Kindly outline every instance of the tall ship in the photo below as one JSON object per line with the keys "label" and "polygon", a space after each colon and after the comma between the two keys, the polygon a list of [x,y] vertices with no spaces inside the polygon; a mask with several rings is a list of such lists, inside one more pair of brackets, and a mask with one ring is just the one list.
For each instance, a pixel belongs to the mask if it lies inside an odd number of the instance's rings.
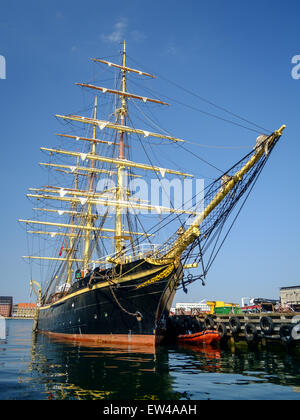
{"label": "tall ship", "polygon": [[[30,188],[27,197],[34,202],[35,219],[18,220],[25,226],[28,236],[35,239],[37,246],[29,244],[30,252],[24,258],[32,264],[37,263],[37,269],[31,268],[31,285],[38,298],[37,312],[34,327],[35,331],[60,338],[101,343],[152,345],[161,343],[165,336],[167,319],[176,291],[195,281],[204,283],[208,271],[227,235],[221,235],[232,212],[239,213],[284,129],[284,125],[276,131],[258,135],[249,153],[206,186],[189,195],[184,203],[179,203],[176,197],[166,205],[159,200],[155,202],[143,194],[148,185],[144,180],[148,175],[163,194],[170,177],[187,186],[194,175],[181,170],[182,162],[175,163],[171,169],[156,165],[151,155],[155,143],[177,149],[177,155],[185,141],[162,130],[150,130],[157,125],[152,117],[146,128],[136,128],[129,111],[133,108],[145,116],[144,106],[165,107],[169,105],[160,99],[129,92],[128,78],[153,79],[153,75],[128,65],[125,41],[119,64],[102,59],[92,59],[108,71],[113,71],[114,88],[102,87],[92,83],[76,83],[86,92],[93,92],[92,105],[86,110],[87,116],[75,114],[56,115],[65,131],[57,134],[61,146],[55,148],[41,147],[48,159],[39,164],[49,171],[47,183],[39,187]],[[172,158],[172,153],[164,149],[166,155]],[[209,259],[204,259],[209,250]]]}

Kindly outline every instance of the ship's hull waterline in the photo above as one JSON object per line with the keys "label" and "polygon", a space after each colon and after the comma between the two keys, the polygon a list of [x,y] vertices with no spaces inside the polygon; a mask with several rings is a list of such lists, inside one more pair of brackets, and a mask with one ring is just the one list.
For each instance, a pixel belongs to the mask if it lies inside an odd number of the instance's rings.
{"label": "ship's hull waterline", "polygon": [[102,344],[139,345],[155,346],[163,340],[165,331],[167,317],[178,285],[182,277],[182,266],[175,268],[173,264],[166,266],[157,266],[140,261],[123,268],[123,272],[131,274],[108,279],[108,271],[99,272],[98,276],[89,275],[75,282],[67,294],[54,302],[49,302],[38,309],[35,331],[54,337],[82,342],[90,342]]}

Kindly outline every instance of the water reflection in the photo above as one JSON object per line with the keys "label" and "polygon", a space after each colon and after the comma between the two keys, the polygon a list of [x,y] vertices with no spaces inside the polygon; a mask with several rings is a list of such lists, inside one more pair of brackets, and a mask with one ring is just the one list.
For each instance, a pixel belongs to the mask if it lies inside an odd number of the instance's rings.
{"label": "water reflection", "polygon": [[104,347],[93,345],[84,346],[77,343],[56,341],[40,334],[32,334],[30,321],[8,321],[8,333],[5,342],[0,342],[0,399],[111,399],[120,400],[157,399],[161,400],[216,399],[300,399],[300,351],[287,352],[284,348],[251,350],[244,348],[227,349],[186,345],[161,347],[156,350],[150,348]]}
{"label": "water reflection", "polygon": [[[189,398],[200,399],[204,398],[233,399],[300,399],[300,352],[298,348],[288,353],[282,346],[276,349],[265,349],[249,350],[247,346],[228,349],[201,348],[185,346],[181,346],[169,361],[175,377],[178,377],[175,389],[180,385],[182,387],[184,383],[190,383]],[[206,384],[205,392],[194,384]],[[197,372],[199,380],[190,380],[191,375],[195,375]],[[184,363],[184,374],[177,374]]]}
{"label": "water reflection", "polygon": [[[160,348],[156,349],[119,347],[100,347],[96,345],[82,346],[77,343],[59,342],[39,334],[33,336],[32,357],[31,369],[38,374],[37,380],[45,383],[47,398],[60,399],[161,399],[167,400],[217,398],[236,398],[236,395],[228,394],[228,385],[233,389],[239,388],[239,397],[246,399],[248,395],[264,399],[261,389],[262,384],[286,386],[285,392],[293,394],[292,398],[300,398],[300,394],[294,394],[300,388],[300,360],[299,353],[289,354],[282,350],[274,352],[264,350],[250,351],[246,348],[234,351],[206,346],[207,347],[185,345]],[[271,392],[282,396],[282,390],[273,387]],[[243,384],[244,393],[240,390]]]}
{"label": "water reflection", "polygon": [[220,372],[222,368],[220,361],[221,357],[221,350],[217,347],[208,345],[204,346],[195,346],[180,344],[177,348],[184,357],[190,359],[190,366],[187,371],[190,372],[194,371],[194,373],[199,372]]}
{"label": "water reflection", "polygon": [[168,366],[168,351],[164,349],[156,350],[149,348],[108,347],[102,347],[94,345],[79,345],[78,343],[60,342],[43,335],[33,335],[32,358],[31,368],[39,375],[39,380],[47,379],[46,387],[49,398],[62,399],[66,398],[71,399],[172,399],[185,398],[185,392],[177,392],[172,390],[172,378],[169,373]]}

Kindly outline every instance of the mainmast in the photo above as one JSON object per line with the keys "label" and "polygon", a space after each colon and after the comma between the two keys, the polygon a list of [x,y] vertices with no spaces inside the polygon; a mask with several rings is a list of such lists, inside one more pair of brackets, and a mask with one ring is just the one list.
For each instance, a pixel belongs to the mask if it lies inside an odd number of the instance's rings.
{"label": "mainmast", "polygon": [[[117,203],[116,209],[116,222],[115,245],[115,254],[118,261],[122,262],[123,239],[122,232],[122,209]],[[124,177],[124,166],[119,163],[118,168],[117,184],[116,195],[116,200],[118,204],[119,202],[124,200],[124,183],[123,185]],[[122,93],[126,93],[126,44],[124,39],[123,47],[122,80]],[[126,99],[124,95],[122,95],[121,100],[121,107],[118,111],[120,118],[120,122],[122,126],[124,126],[126,117],[128,112],[127,108]],[[120,160],[124,160],[124,131],[120,130],[120,152],[119,156]]]}
{"label": "mainmast", "polygon": [[[121,72],[121,90],[116,90],[84,83],[76,83],[77,85],[95,90],[104,94],[112,94],[121,97],[121,107],[115,111],[115,121],[97,119],[98,100],[95,96],[93,116],[89,117],[78,115],[55,115],[61,119],[86,125],[92,125],[92,135],[88,137],[78,136],[71,134],[56,134],[67,140],[89,142],[90,146],[88,153],[69,150],[53,149],[42,147],[42,151],[49,152],[50,156],[58,155],[64,157],[76,158],[76,166],[56,162],[40,163],[42,166],[75,176],[73,189],[60,186],[45,186],[41,188],[28,188],[35,193],[27,194],[27,197],[38,200],[48,200],[60,203],[66,206],[70,205],[71,210],[47,209],[38,209],[43,211],[60,214],[71,215],[71,222],[67,223],[32,220],[18,220],[27,225],[45,226],[45,230],[28,230],[28,233],[54,237],[59,236],[65,236],[64,245],[66,255],[57,257],[25,256],[24,258],[67,262],[67,282],[71,284],[73,272],[72,267],[73,262],[81,263],[84,270],[88,269],[90,263],[98,263],[98,259],[92,260],[91,240],[92,236],[113,240],[114,244],[114,257],[109,260],[115,263],[121,263],[125,261],[123,249],[125,240],[130,240],[132,244],[134,237],[148,237],[153,236],[143,232],[136,232],[131,230],[129,225],[127,230],[122,215],[130,210],[144,210],[159,214],[163,212],[169,212],[177,214],[190,214],[195,213],[187,210],[169,208],[162,206],[154,206],[133,197],[129,200],[129,192],[124,184],[125,171],[134,169],[153,172],[163,178],[167,173],[183,177],[194,177],[190,174],[176,170],[128,160],[125,155],[126,146],[125,139],[125,134],[132,134],[149,138],[160,139],[176,143],[184,140],[172,136],[127,126],[126,119],[128,113],[127,100],[130,99],[164,105],[169,105],[158,99],[150,98],[126,91],[126,73],[131,73],[154,78],[151,74],[126,66],[126,45],[125,40],[123,44],[122,64],[118,65],[101,59],[91,59],[117,69]],[[115,226],[111,228],[103,227],[104,223],[99,227],[95,226],[95,221],[99,216],[93,213],[93,208],[98,205],[115,208]],[[95,191],[95,179],[103,174],[110,177],[115,175],[118,183],[114,189],[101,191]],[[117,157],[113,154],[109,156],[96,153],[96,145],[116,146],[120,149]],[[118,139],[112,141],[105,138],[96,138],[97,127],[101,133],[104,129],[118,132]],[[78,188],[78,176],[85,176],[87,180],[85,189]],[[75,256],[79,238],[83,238],[82,253],[80,257]],[[106,232],[113,236],[103,236],[102,232]],[[132,177],[142,177],[137,174],[131,174]],[[59,229],[55,231],[48,231],[54,227]],[[82,162],[89,162],[85,166]],[[114,192],[114,199],[110,194]],[[59,232],[63,228],[66,232]],[[82,220],[79,224],[76,220]]]}
{"label": "mainmast", "polygon": [[[88,200],[87,207],[86,225],[88,229],[86,230],[84,244],[84,251],[83,255],[84,263],[84,270],[88,269],[89,260],[90,246],[90,238],[91,232],[90,228],[92,227],[93,218],[92,211],[92,204]],[[90,159],[90,168],[92,169],[89,175],[89,187],[88,191],[92,194],[94,189],[93,187],[95,174],[93,171],[95,161]],[[90,154],[95,156],[96,152],[96,130],[97,126],[95,123],[93,126],[93,134],[91,144],[91,149]],[[95,121],[97,118],[97,104],[98,106],[97,96],[95,96],[94,108],[94,112],[93,117]]]}

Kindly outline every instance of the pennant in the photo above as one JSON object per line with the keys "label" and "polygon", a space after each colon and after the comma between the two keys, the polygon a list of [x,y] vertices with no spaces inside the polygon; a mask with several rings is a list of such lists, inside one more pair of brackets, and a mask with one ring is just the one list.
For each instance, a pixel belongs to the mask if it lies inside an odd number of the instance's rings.
{"label": "pennant", "polygon": [[60,216],[64,214],[64,211],[62,210],[58,210],[58,213]]}
{"label": "pennant", "polygon": [[144,131],[144,136],[147,137],[148,137],[150,133],[148,131]]}
{"label": "pennant", "polygon": [[106,93],[108,89],[106,88],[102,88],[102,92],[105,93]]}
{"label": "pennant", "polygon": [[74,166],[70,166],[70,169],[72,173],[75,171],[76,167]]}
{"label": "pennant", "polygon": [[142,99],[144,103],[146,103],[148,99],[147,97],[143,97]]}
{"label": "pennant", "polygon": [[56,233],[55,232],[51,232],[50,236],[52,237],[50,238],[54,238],[56,235]]}
{"label": "pennant", "polygon": [[59,256],[61,256],[64,248],[64,244],[66,248],[67,246],[66,241],[64,238],[60,251],[59,252]]}

